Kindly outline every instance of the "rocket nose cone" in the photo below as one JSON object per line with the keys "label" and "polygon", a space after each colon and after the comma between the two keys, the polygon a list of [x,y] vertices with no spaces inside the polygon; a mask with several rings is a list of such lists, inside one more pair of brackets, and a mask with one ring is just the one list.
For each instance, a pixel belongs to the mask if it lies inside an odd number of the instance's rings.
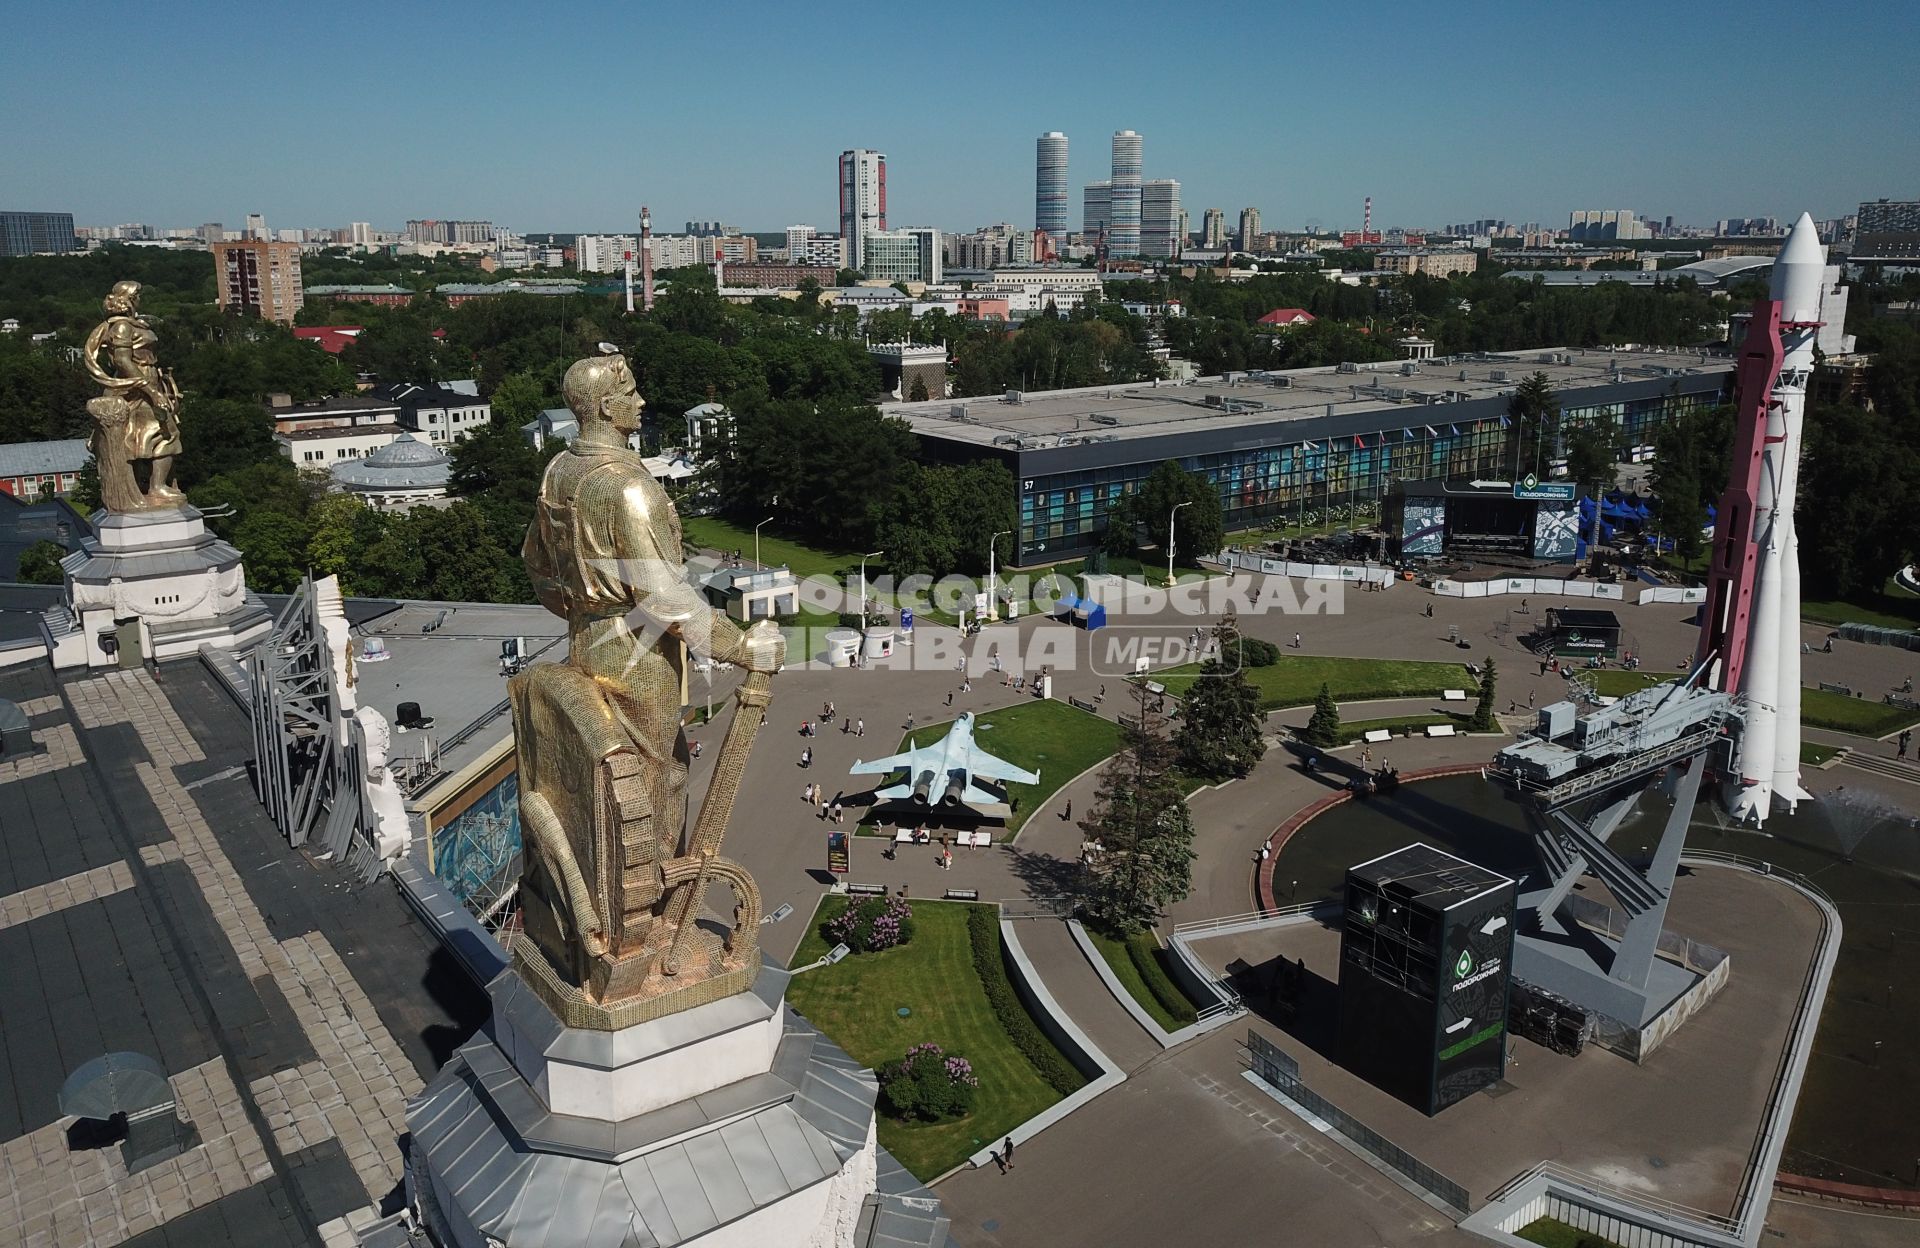
{"label": "rocket nose cone", "polygon": [[1820,299],[1825,252],[1810,214],[1803,212],[1789,233],[1774,263],[1770,284],[1770,297],[1783,303],[1783,319],[1789,322],[1810,322],[1819,320]]}

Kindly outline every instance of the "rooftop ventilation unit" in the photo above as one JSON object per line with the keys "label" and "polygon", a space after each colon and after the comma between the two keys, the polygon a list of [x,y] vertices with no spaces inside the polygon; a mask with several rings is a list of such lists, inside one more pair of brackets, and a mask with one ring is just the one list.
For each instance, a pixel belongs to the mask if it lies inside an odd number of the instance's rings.
{"label": "rooftop ventilation unit", "polygon": [[950,419],[959,422],[964,422],[969,419],[968,408],[966,404],[955,404],[950,407],[948,415]]}
{"label": "rooftop ventilation unit", "polygon": [[1463,368],[1458,371],[1457,378],[1458,381],[1465,382],[1469,380],[1468,370]]}
{"label": "rooftop ventilation unit", "polygon": [[1344,361],[1338,364],[1336,371],[1340,374],[1354,374],[1360,371],[1359,367],[1356,363],[1348,361]]}
{"label": "rooftop ventilation unit", "polygon": [[1420,370],[1417,362],[1412,360],[1402,362],[1399,371],[1401,376],[1413,376],[1418,374]]}
{"label": "rooftop ventilation unit", "polygon": [[1112,426],[1120,425],[1120,417],[1107,413],[1093,413],[1087,418],[1093,423]]}
{"label": "rooftop ventilation unit", "polygon": [[1005,393],[1003,397],[1003,401],[1010,404],[1018,404],[1023,402],[1024,396],[1022,390],[1009,388]]}
{"label": "rooftop ventilation unit", "polygon": [[1492,370],[1489,375],[1490,382],[1502,383],[1506,382],[1510,379],[1508,371],[1504,370]]}
{"label": "rooftop ventilation unit", "polygon": [[1278,374],[1271,374],[1268,378],[1269,383],[1276,388],[1291,388],[1293,379],[1289,376]]}
{"label": "rooftop ventilation unit", "polygon": [[1561,358],[1557,353],[1549,352],[1544,352],[1536,355],[1536,362],[1543,364],[1554,364],[1563,362]]}

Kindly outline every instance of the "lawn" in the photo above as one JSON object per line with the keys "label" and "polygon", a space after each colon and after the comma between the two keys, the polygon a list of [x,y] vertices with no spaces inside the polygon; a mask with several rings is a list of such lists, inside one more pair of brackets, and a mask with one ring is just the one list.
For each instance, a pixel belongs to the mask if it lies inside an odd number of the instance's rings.
{"label": "lawn", "polygon": [[[1920,722],[1920,712],[1816,688],[1802,688],[1802,725],[1872,737],[1880,737]],[[1603,669],[1581,674],[1582,679],[1589,680],[1600,696],[1618,697],[1674,677],[1670,675]]]}
{"label": "lawn", "polygon": [[1621,1248],[1615,1242],[1589,1232],[1585,1232],[1552,1218],[1542,1217],[1515,1232],[1519,1238],[1546,1248]]}
{"label": "lawn", "polygon": [[[1060,700],[1032,700],[978,715],[975,726],[975,742],[993,756],[1040,775],[1039,784],[1008,784],[1007,791],[1014,808],[1005,833],[1012,838],[1031,814],[1047,807],[1056,792],[1073,778],[1119,751],[1122,730],[1113,722],[1079,710]],[[944,739],[951,720],[921,726],[903,735],[895,752],[905,752],[910,741],[923,748]]]}
{"label": "lawn", "polygon": [[1085,925],[1085,931],[1123,987],[1163,1030],[1171,1033],[1193,1023],[1197,1017],[1195,1005],[1181,990],[1165,968],[1164,960],[1167,955],[1150,928],[1137,931],[1119,939],[1094,926]]}
{"label": "lawn", "polygon": [[1835,625],[1852,622],[1897,629],[1912,629],[1920,626],[1920,598],[1901,587],[1890,577],[1879,594],[1861,594],[1852,600],[1802,601],[1801,618],[1814,622]]}
{"label": "lawn", "polygon": [[[836,579],[843,573],[857,574],[861,552],[833,551],[806,544],[784,535],[772,526],[761,529],[759,548],[761,562],[768,566],[786,565],[798,578],[819,576]],[[755,545],[752,527],[739,525],[720,517],[711,515],[683,518],[684,540],[697,547],[729,553],[738,549],[749,562],[754,557]],[[877,575],[882,569],[870,560],[868,573]]]}
{"label": "lawn", "polygon": [[[1157,561],[1130,556],[1108,556],[1105,560],[1104,574],[1141,581],[1156,587],[1164,585],[1167,573],[1167,566],[1164,558]],[[1049,573],[1068,578],[1078,577],[1086,572],[1086,559],[1077,559],[1028,572],[1037,585]],[[1176,563],[1175,572],[1176,580],[1182,583],[1199,581],[1223,575],[1217,571]]]}
{"label": "lawn", "polygon": [[1352,744],[1360,741],[1366,732],[1383,729],[1391,732],[1397,737],[1407,735],[1408,730],[1418,731],[1430,726],[1451,724],[1463,732],[1469,716],[1465,714],[1434,713],[1342,722],[1339,744]]}
{"label": "lawn", "polygon": [[[858,1061],[875,1069],[902,1056],[909,1046],[931,1040],[950,1053],[968,1058],[981,1081],[975,1112],[958,1122],[906,1125],[881,1112],[878,1139],[916,1176],[927,1181],[961,1164],[972,1154],[1062,1098],[1011,1042],[997,1021],[971,961],[967,924],[968,903],[913,901],[915,936],[908,945],[876,953],[851,955],[836,964],[796,975],[788,987],[787,1001]],[[847,898],[826,897],[793,959],[794,966],[810,964],[828,951],[818,928],[845,907]]]}
{"label": "lawn", "polygon": [[[1308,656],[1284,653],[1274,665],[1247,669],[1248,678],[1258,689],[1264,710],[1312,704],[1324,682],[1337,702],[1405,697],[1438,696],[1443,689],[1454,688],[1477,691],[1477,684],[1461,664],[1422,661]],[[1170,692],[1179,697],[1198,678],[1199,664],[1187,664],[1154,674],[1154,679],[1164,684]]]}
{"label": "lawn", "polygon": [[1818,689],[1802,689],[1802,720],[1804,725],[1872,737],[1880,737],[1920,722],[1920,712],[1879,702]]}
{"label": "lawn", "polygon": [[1820,766],[1832,759],[1840,751],[1835,747],[1803,741],[1800,752],[1803,765]]}

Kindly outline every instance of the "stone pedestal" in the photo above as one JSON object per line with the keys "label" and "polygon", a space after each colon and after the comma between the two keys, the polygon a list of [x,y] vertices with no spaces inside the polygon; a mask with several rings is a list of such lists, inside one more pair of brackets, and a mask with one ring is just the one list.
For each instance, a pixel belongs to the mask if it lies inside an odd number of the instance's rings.
{"label": "stone pedestal", "polygon": [[441,1248],[622,1248],[693,1243],[716,1248],[845,1248],[871,1242],[877,1224],[887,1226],[887,1243],[944,1245],[947,1225],[930,1193],[907,1180],[876,1192],[880,1173],[901,1174],[875,1143],[875,1077],[783,1004],[788,973],[768,964],[749,991],[612,1031],[569,1026],[511,969],[488,986],[494,1009],[489,1024],[456,1054],[409,1108],[408,1199]]}
{"label": "stone pedestal", "polygon": [[136,513],[96,513],[96,534],[65,559],[66,595],[62,604],[43,614],[41,627],[55,668],[135,666],[148,659],[162,660],[193,655],[205,644],[224,649],[246,646],[266,636],[273,622],[267,607],[247,589],[240,551],[208,531],[199,511],[185,506],[174,510]]}

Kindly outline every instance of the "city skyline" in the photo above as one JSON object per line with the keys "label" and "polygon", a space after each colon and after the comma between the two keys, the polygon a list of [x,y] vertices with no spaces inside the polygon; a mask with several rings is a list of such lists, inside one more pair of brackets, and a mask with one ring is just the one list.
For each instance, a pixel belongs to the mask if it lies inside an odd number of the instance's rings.
{"label": "city skyline", "polygon": [[[21,209],[71,211],[81,224],[239,222],[251,211],[292,227],[450,215],[490,219],[523,231],[630,231],[643,199],[663,221],[721,218],[759,232],[835,221],[827,162],[850,147],[889,153],[891,221],[959,230],[999,221],[1033,226],[1035,135],[1061,130],[1072,144],[1066,185],[1074,190],[1110,171],[1109,137],[1126,128],[1145,136],[1149,176],[1178,176],[1188,205],[1260,208],[1269,228],[1357,227],[1363,196],[1374,197],[1378,225],[1428,226],[1489,216],[1554,225],[1572,210],[1611,204],[1696,225],[1731,216],[1839,216],[1864,199],[1913,193],[1878,171],[1920,166],[1920,140],[1877,95],[1920,43],[1916,15],[1852,6],[1877,34],[1867,46],[1796,45],[1785,62],[1774,49],[1800,10],[1765,1],[1742,10],[1741,22],[1682,30],[1586,63],[1568,48],[1570,31],[1550,23],[1514,24],[1490,40],[1476,8],[1422,31],[1424,46],[1390,74],[1377,73],[1380,53],[1345,34],[1335,15],[1295,14],[1289,38],[1321,40],[1321,50],[1286,73],[1297,124],[1251,121],[1246,74],[1193,70],[1181,90],[1122,99],[1100,83],[1167,68],[1159,45],[1115,43],[1084,59],[1039,40],[1010,44],[921,15],[900,15],[956,66],[987,59],[1016,76],[1043,73],[1058,97],[1049,104],[1024,91],[983,98],[957,116],[923,88],[924,63],[866,66],[863,98],[818,91],[815,53],[833,50],[823,30],[796,32],[797,42],[733,42],[723,91],[713,91],[713,37],[706,15],[602,8],[594,29],[643,53],[636,74],[582,75],[558,93],[538,67],[576,54],[561,22],[503,41],[485,3],[456,28],[421,15],[351,4],[329,12],[347,26],[377,14],[378,40],[288,39],[271,59],[234,65],[196,23],[157,21],[154,7],[105,6],[139,16],[150,50],[170,71],[133,80],[75,77],[58,51],[71,35],[54,10],[21,11],[0,61],[14,113],[39,119],[0,138],[0,159]],[[123,124],[129,109],[160,118],[198,116],[214,79],[240,97],[288,99],[288,82],[327,82],[327,99],[250,116],[275,142],[223,148],[205,127],[154,125],[110,166],[67,156]],[[449,112],[443,76],[418,73],[427,49],[449,74],[487,83]],[[242,20],[271,33],[252,9],[219,4],[209,21]],[[738,23],[774,22],[777,8],[742,7]],[[1639,12],[1670,23],[1669,10],[1627,5],[1621,29]],[[1386,24],[1419,11],[1389,7]]]}

